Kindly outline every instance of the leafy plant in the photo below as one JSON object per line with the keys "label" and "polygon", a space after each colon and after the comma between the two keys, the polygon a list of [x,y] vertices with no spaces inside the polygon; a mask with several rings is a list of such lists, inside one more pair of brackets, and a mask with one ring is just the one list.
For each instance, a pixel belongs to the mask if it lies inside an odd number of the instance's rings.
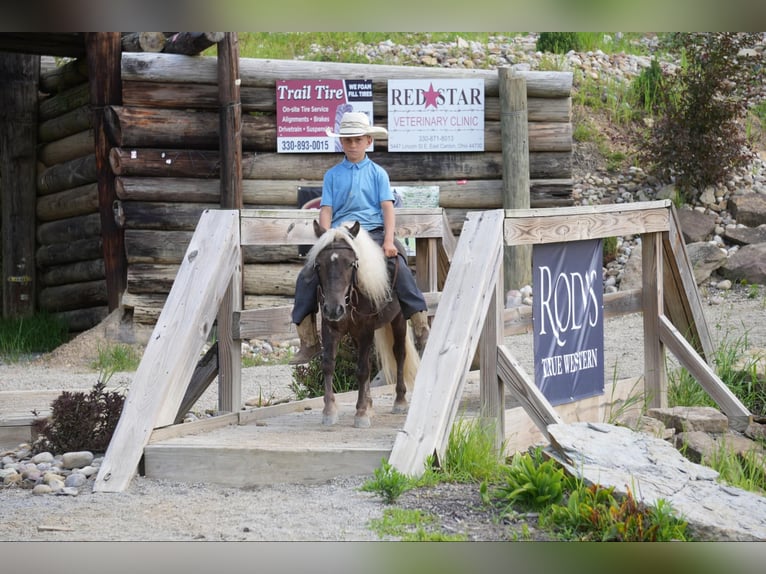
{"label": "leafy plant", "polygon": [[566,504],[552,506],[549,512],[541,516],[541,521],[567,538],[585,541],[617,541],[626,542],[686,540],[686,522],[676,517],[670,504],[664,500],[659,500],[656,506],[646,506],[637,502],[629,488],[622,500],[614,496],[614,487],[606,488],[598,484],[586,486],[580,482],[568,495]]}
{"label": "leafy plant", "polygon": [[545,460],[539,447],[527,453],[518,453],[514,454],[508,466],[504,467],[501,483],[492,496],[498,502],[505,505],[506,509],[514,505],[531,510],[539,510],[562,500],[565,476],[563,470],[553,459]]}
{"label": "leafy plant", "polygon": [[536,43],[536,50],[543,52],[549,52],[559,54],[564,54],[572,50],[577,51],[580,49],[580,38],[576,32],[541,32],[538,36]]}
{"label": "leafy plant", "polygon": [[117,424],[124,404],[124,395],[118,391],[106,391],[104,382],[98,381],[89,393],[64,391],[51,403],[51,414],[49,418],[36,421],[34,427],[39,436],[34,446],[37,452],[49,451],[55,453],[84,450],[104,452],[108,446]]}
{"label": "leafy plant", "polygon": [[659,114],[641,148],[640,156],[655,174],[666,181],[673,178],[685,196],[685,201],[693,200],[708,186],[721,183],[732,170],[745,164],[751,156],[740,121],[745,117],[749,103],[764,71],[743,54],[743,50],[754,46],[759,39],[756,33],[681,33],[674,40],[683,52],[685,60],[676,76],[666,79],[665,88],[655,94]]}

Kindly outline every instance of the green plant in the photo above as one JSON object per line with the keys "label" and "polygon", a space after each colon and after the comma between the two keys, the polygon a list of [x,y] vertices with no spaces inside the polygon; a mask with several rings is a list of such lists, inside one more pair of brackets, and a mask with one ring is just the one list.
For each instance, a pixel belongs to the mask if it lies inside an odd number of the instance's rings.
{"label": "green plant", "polygon": [[107,448],[119,419],[124,402],[124,394],[118,390],[106,391],[104,381],[98,381],[89,393],[64,391],[51,403],[51,414],[48,418],[35,421],[34,428],[39,436],[34,446],[36,452],[49,451],[55,453],[84,450],[104,452]]}
{"label": "green plant", "polygon": [[106,381],[116,372],[131,372],[137,369],[141,358],[138,352],[134,347],[124,344],[110,344],[104,347],[98,346],[98,357],[91,363],[91,367],[103,373]]}
{"label": "green plant", "polygon": [[7,359],[15,361],[23,355],[36,352],[49,352],[67,341],[68,333],[68,328],[66,324],[55,316],[42,312],[28,317],[14,318],[0,318],[0,354]]}
{"label": "green plant", "polygon": [[745,164],[751,155],[740,122],[744,118],[764,70],[742,53],[755,45],[759,35],[754,33],[680,33],[674,39],[684,55],[684,62],[675,76],[666,78],[665,88],[656,92],[656,108],[659,113],[641,147],[640,156],[654,174],[667,181],[674,177],[687,202],[693,199],[708,186],[721,183],[731,171]]}
{"label": "green plant", "polygon": [[614,494],[614,487],[606,488],[597,484],[586,487],[581,481],[572,481],[573,488],[568,494],[566,504],[551,506],[548,513],[541,514],[541,522],[557,531],[565,538],[586,541],[617,541],[626,542],[686,540],[686,522],[676,517],[670,504],[661,498],[654,506],[647,506],[637,502],[629,488],[625,497],[617,498]]}
{"label": "green plant", "polygon": [[381,465],[374,472],[373,479],[366,481],[361,488],[362,491],[378,493],[383,499],[386,504],[391,504],[395,502],[401,494],[415,486],[412,480],[398,471],[387,461],[383,459]]}
{"label": "green plant", "polygon": [[464,419],[459,419],[452,425],[442,467],[445,479],[460,482],[480,482],[486,480],[495,481],[500,475],[504,466],[498,453],[503,451],[503,447],[498,448],[495,442],[495,426],[484,421],[471,421]]}
{"label": "green plant", "polygon": [[562,500],[565,477],[563,469],[552,459],[544,460],[542,450],[538,447],[529,452],[514,454],[508,466],[504,467],[500,485],[491,496],[496,501],[505,506],[505,512],[512,506],[517,505],[530,510],[538,510],[557,503]]}
{"label": "green plant", "polygon": [[377,533],[379,537],[390,536],[398,537],[403,541],[466,541],[465,535],[447,535],[440,531],[438,520],[434,515],[417,510],[394,508],[385,508],[382,519],[374,519],[370,521],[370,528]]}
{"label": "green plant", "polygon": [[580,49],[580,38],[576,32],[541,32],[536,42],[536,50],[543,52],[549,52],[559,54],[564,54],[572,50],[577,51]]}
{"label": "green plant", "polygon": [[701,463],[714,469],[719,473],[718,479],[730,485],[754,492],[766,493],[766,470],[764,466],[763,453],[754,448],[741,454],[734,452],[727,444],[726,440],[722,439],[710,455],[702,457]]}
{"label": "green plant", "polygon": [[[344,336],[339,345],[333,379],[333,390],[337,393],[347,392],[358,388],[356,370],[356,346],[351,336]],[[298,399],[324,396],[324,376],[322,371],[321,354],[304,365],[296,365],[293,370],[293,380],[290,387]],[[374,356],[371,360],[371,373],[376,372],[377,367]]]}
{"label": "green plant", "polygon": [[650,63],[649,67],[645,68],[635,77],[631,83],[629,92],[630,98],[636,108],[643,109],[645,113],[651,114],[658,110],[660,93],[663,88],[664,83],[662,70],[657,59],[652,59]]}

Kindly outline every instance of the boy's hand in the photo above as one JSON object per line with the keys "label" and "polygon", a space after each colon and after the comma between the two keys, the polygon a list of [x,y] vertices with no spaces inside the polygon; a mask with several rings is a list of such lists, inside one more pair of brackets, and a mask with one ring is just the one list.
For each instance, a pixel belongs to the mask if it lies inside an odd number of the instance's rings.
{"label": "boy's hand", "polygon": [[393,242],[394,241],[384,241],[382,246],[384,253],[386,257],[393,257],[397,256],[398,252]]}

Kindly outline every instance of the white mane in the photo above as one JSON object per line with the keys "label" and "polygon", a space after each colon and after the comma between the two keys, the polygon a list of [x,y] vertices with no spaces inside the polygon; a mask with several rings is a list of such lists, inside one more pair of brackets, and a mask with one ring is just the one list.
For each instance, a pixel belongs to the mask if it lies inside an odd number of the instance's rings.
{"label": "white mane", "polygon": [[306,265],[314,267],[317,255],[336,240],[345,241],[355,253],[358,261],[357,280],[359,289],[372,301],[375,307],[380,308],[391,299],[391,290],[385,256],[381,247],[371,237],[364,228],[360,228],[356,238],[352,237],[348,230],[342,227],[345,225],[327,230],[317,241],[307,255]]}

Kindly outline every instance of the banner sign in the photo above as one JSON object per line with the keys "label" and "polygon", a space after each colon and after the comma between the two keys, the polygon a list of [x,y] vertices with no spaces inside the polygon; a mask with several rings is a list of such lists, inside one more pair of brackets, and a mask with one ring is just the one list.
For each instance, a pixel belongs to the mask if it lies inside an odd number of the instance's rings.
{"label": "banner sign", "polygon": [[535,383],[552,406],[602,394],[604,390],[603,346],[603,317],[602,240],[593,240],[535,245],[533,249],[533,306]]}
{"label": "banner sign", "polygon": [[484,81],[479,79],[409,79],[407,80],[388,80],[388,151],[393,152],[449,152],[484,151]]}
{"label": "banner sign", "polygon": [[[365,112],[373,124],[373,93],[372,80],[277,80],[276,85],[277,125],[277,153],[309,153],[342,151],[339,138],[326,136],[326,130],[329,126],[337,134],[342,115],[347,112]],[[372,144],[366,151],[372,151]]]}

